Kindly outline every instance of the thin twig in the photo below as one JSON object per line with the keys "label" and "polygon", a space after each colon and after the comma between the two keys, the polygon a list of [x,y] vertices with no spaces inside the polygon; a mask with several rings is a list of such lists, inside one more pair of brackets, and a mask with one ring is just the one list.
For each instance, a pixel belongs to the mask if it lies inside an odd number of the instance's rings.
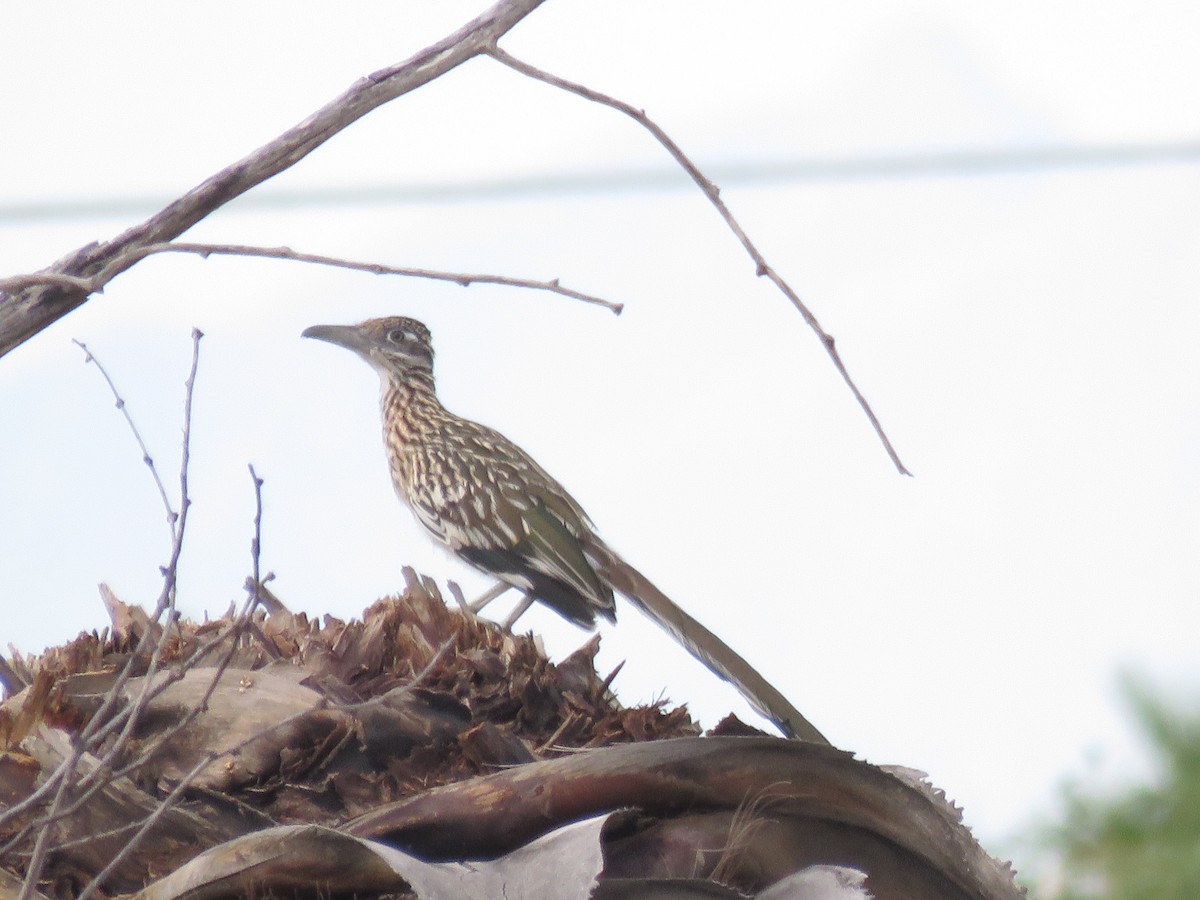
{"label": "thin twig", "polygon": [[556,749],[555,745],[569,727],[577,722],[581,718],[578,714],[572,710],[563,720],[555,731],[539,746],[535,750],[535,755],[540,757],[549,751]]}
{"label": "thin twig", "polygon": [[[163,652],[168,644],[171,626],[175,624],[175,607],[178,566],[191,502],[189,492],[190,445],[193,401],[199,357],[199,348],[203,333],[197,328],[192,329],[193,350],[191,364],[185,384],[184,411],[179,481],[180,485],[180,513],[177,521],[170,559],[160,570],[164,580],[152,619],[156,623],[165,612],[168,616],[145,672],[142,693],[133,705],[134,713],[126,722],[119,744],[130,733],[145,706],[157,693],[151,694]],[[85,742],[96,740],[103,730],[98,724],[103,721],[102,714],[126,681],[131,668],[127,664],[105,703],[80,735]],[[178,673],[172,673],[176,680],[182,677],[183,670],[181,666]],[[144,635],[139,643],[139,652],[145,639]]]}
{"label": "thin twig", "polygon": [[167,796],[159,800],[154,810],[145,818],[137,832],[131,837],[104,867],[92,879],[78,895],[77,900],[85,900],[92,895],[141,842],[158,821],[170,811],[182,797],[184,791],[190,786],[193,779],[206,767],[212,763],[207,757],[201,759],[180,781]]}
{"label": "thin twig", "polygon": [[[190,458],[190,435],[194,389],[199,357],[199,343],[204,334],[194,327],[192,331],[193,351],[189,375],[185,382],[184,415],[179,481],[180,485],[180,513],[175,523],[174,538],[168,563],[160,569],[164,580],[152,619],[156,624],[165,613],[167,617],[151,656],[145,675],[146,680],[142,695],[134,705],[135,710],[143,709],[161,659],[169,640],[171,626],[174,625],[177,572],[191,502],[188,489]],[[105,702],[79,736],[85,744],[94,739],[100,723],[126,681],[131,670],[130,665],[136,657],[136,653],[126,665]],[[122,738],[130,734],[140,714],[136,713],[126,722]],[[139,642],[138,653],[142,648],[149,632]]]}
{"label": "thin twig", "polygon": [[492,284],[546,291],[606,308],[618,315],[623,311],[624,305],[562,286],[558,279],[546,280],[527,279],[489,274],[476,274],[435,270],[411,267],[399,267],[296,251],[286,247],[263,247],[246,245],[164,242],[141,247],[137,252],[144,256],[165,253],[190,253],[206,258],[212,255],[227,255],[286,260],[336,267],[379,275],[396,275],[452,282],[465,287],[474,284]]}
{"label": "thin twig", "polygon": [[262,501],[262,488],[265,480],[258,476],[252,463],[248,465],[248,470],[251,476],[255,495],[255,513],[253,521],[253,535],[251,545],[253,583],[257,586],[260,582],[261,535],[262,515],[263,510]]}
{"label": "thin twig", "polygon": [[255,495],[255,514],[253,522],[253,535],[251,545],[252,569],[250,595],[250,601],[248,616],[252,616],[254,611],[261,604],[261,572],[260,568],[261,550],[262,494],[263,479],[258,476],[252,463],[247,465],[253,482]]}
{"label": "thin twig", "polygon": [[380,695],[364,701],[349,703],[339,703],[331,700],[330,705],[335,709],[352,712],[375,706],[384,705],[411,692],[426,680],[458,641],[458,635],[454,634],[444,641],[420,670],[414,672],[410,680]]}
{"label": "thin twig", "polygon": [[107,840],[124,835],[139,827],[140,822],[135,821],[123,824],[103,832],[92,833],[70,840],[61,842],[55,846],[58,852],[103,840]]}
{"label": "thin twig", "polygon": [[185,514],[191,503],[188,491],[188,481],[190,457],[190,435],[192,420],[192,406],[199,355],[199,343],[204,335],[198,328],[193,327],[191,335],[193,344],[193,355],[188,377],[185,382],[185,400],[181,455],[180,482],[181,510]]}
{"label": "thin twig", "polygon": [[[57,829],[47,825],[38,829],[31,858],[26,871],[19,900],[29,900],[37,890],[37,885],[51,847],[51,841],[57,837]],[[79,759],[79,754],[75,751],[59,768],[63,773],[48,815],[54,817],[65,800],[66,788],[70,783]]]}
{"label": "thin twig", "polygon": [[[165,732],[137,759],[125,765],[118,774],[130,772],[149,761],[160,749],[168,744],[171,737],[180,731],[207,709],[208,701],[231,662],[239,644],[252,623],[254,613],[262,601],[258,588],[262,585],[260,563],[263,481],[250,464],[249,469],[255,487],[256,509],[252,542],[252,586],[242,609],[232,621],[230,628],[205,644],[200,644],[184,663],[170,674],[183,673],[193,667],[194,662],[207,656],[208,652],[226,640],[230,645],[215,667],[213,676],[199,702],[178,722]],[[191,416],[190,404],[185,412],[185,443]],[[193,329],[194,340],[198,341],[202,333]],[[195,377],[194,367],[190,381]]]}
{"label": "thin twig", "polygon": [[626,114],[648,130],[697,184],[721,216],[755,264],[757,275],[767,277],[789,299],[821,341],[836,368],[860,405],[900,474],[912,475],[903,464],[866,399],[852,380],[835,346],[835,339],[823,329],[816,317],[790,285],[771,267],[734,217],[720,196],[719,188],[701,172],[659,125],[649,118],[644,111],[610,96],[542,70],[511,55],[493,43],[488,51],[495,60],[522,74]]}
{"label": "thin twig", "polygon": [[172,540],[175,538],[175,526],[178,516],[172,505],[153,458],[122,397],[113,380],[104,366],[85,343],[77,339],[72,341],[85,352],[85,363],[93,363],[104,378],[114,398],[117,409],[121,411],[142,453],[142,460],[150,470],[165,509]]}

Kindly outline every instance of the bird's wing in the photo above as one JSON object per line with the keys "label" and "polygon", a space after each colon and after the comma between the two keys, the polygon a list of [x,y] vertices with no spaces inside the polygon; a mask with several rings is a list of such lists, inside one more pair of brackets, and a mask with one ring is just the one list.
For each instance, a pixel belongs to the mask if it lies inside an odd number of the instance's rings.
{"label": "bird's wing", "polygon": [[425,526],[468,561],[530,591],[579,624],[590,624],[596,612],[613,620],[615,607],[611,589],[602,581],[583,551],[583,540],[591,525],[579,504],[525,452],[498,432],[481,425],[442,436],[443,440],[454,442],[454,453],[436,454],[441,459],[451,459],[463,470],[446,479],[427,479],[434,484],[445,484],[444,490],[411,499],[416,514]]}
{"label": "bird's wing", "polygon": [[532,568],[565,583],[578,592],[607,617],[612,619],[614,606],[612,591],[601,580],[585,555],[580,537],[569,529],[562,516],[552,508],[554,498],[541,498],[522,512],[522,522],[527,534],[529,553],[526,559]]}

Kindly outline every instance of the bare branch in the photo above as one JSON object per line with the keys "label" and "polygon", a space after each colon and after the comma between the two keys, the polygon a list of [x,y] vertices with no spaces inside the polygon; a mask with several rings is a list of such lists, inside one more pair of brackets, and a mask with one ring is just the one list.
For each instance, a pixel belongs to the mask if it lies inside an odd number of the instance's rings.
{"label": "bare branch", "polygon": [[252,571],[249,581],[250,589],[250,599],[247,619],[261,603],[260,592],[262,588],[260,563],[261,555],[262,493],[263,479],[258,476],[252,463],[248,467],[253,482],[255,495],[255,514],[253,522],[253,536],[251,545]]}
{"label": "bare branch", "polygon": [[[191,335],[193,344],[193,352],[191,366],[185,384],[185,394],[180,473],[180,493],[181,515],[186,514],[191,502],[188,490],[188,484],[190,464],[190,443],[193,399],[199,356],[199,344],[204,335],[198,328],[193,327]],[[177,563],[177,556],[172,559],[172,567]],[[182,520],[178,526],[182,530],[183,525]]]}
{"label": "bare branch", "polygon": [[84,342],[73,338],[73,342],[85,352],[85,363],[94,363],[107,383],[114,398],[116,407],[121,411],[142,453],[142,459],[151,472],[166,512],[167,522],[173,540],[175,536],[175,526],[178,516],[172,506],[164,484],[146,444],[113,380],[103,365]]}
{"label": "bare branch", "polygon": [[720,196],[719,188],[701,172],[664,130],[641,110],[625,102],[540,69],[515,57],[493,44],[487,52],[499,62],[522,74],[619,111],[632,118],[651,133],[701,189],[754,262],[757,275],[767,277],[792,303],[819,338],[838,371],[860,405],[900,474],[912,475],[903,464],[866,399],[852,380],[835,346],[835,339],[824,330],[815,316],[795,291],[768,263],[734,217]]}
{"label": "bare branch", "polygon": [[285,247],[267,247],[179,242],[150,244],[136,251],[143,256],[162,253],[190,253],[206,258],[211,255],[230,255],[296,261],[361,271],[379,275],[396,275],[452,282],[465,287],[474,284],[493,284],[546,291],[606,308],[618,315],[623,311],[624,305],[562,286],[557,279],[548,280],[535,280],[496,275],[460,273],[409,267],[398,267],[301,252]]}
{"label": "bare branch", "polygon": [[[452,34],[401,63],[363,77],[342,94],[291,129],[239,161],[218,172],[150,218],[109,241],[81,247],[42,271],[34,282],[19,282],[26,286],[0,293],[0,357],[83,303],[89,296],[142,258],[141,248],[171,240],[223,205],[296,163],[324,142],[372,110],[431,81],[469,59],[486,52],[491,45],[543,2],[539,0],[500,0],[488,10]],[[80,282],[62,282],[61,275],[79,278]]]}
{"label": "bare branch", "polygon": [[[192,332],[193,354],[188,377],[185,383],[184,418],[180,470],[180,512],[176,524],[169,562],[162,569],[163,585],[151,618],[155,623],[167,612],[167,621],[152,652],[147,672],[147,688],[134,706],[135,710],[142,709],[149,699],[146,694],[152,681],[169,638],[170,628],[173,623],[178,563],[181,555],[191,501],[188,492],[188,473],[190,462],[190,434],[193,396],[199,357],[199,343],[204,334],[194,327]],[[152,632],[148,630],[142,637],[138,646],[100,708],[80,734],[80,744],[84,745],[102,736],[102,731],[99,727],[131,673],[134,660],[143,649]],[[126,724],[124,732],[129,733],[137,717],[135,713]]]}

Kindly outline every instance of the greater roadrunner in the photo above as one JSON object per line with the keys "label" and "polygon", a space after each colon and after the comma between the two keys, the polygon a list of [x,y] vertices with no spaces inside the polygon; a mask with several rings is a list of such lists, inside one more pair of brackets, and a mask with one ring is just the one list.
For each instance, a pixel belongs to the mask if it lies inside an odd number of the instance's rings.
{"label": "greater roadrunner", "polygon": [[595,533],[587,514],[562,486],[520,448],[497,431],[449,412],[435,393],[431,334],[421,321],[390,316],[351,326],[320,325],[306,329],[302,334],[353,350],[379,373],[385,447],[395,488],[429,532],[470,564],[525,592],[528,603],[537,598],[580,627],[594,627],[596,614],[615,622],[614,588],[637,605],[718,676],[732,683],[760,713],[775,723],[786,736],[827,743],[823,736],[773,687],[740,656],[669,599],[647,579],[610,549]]}

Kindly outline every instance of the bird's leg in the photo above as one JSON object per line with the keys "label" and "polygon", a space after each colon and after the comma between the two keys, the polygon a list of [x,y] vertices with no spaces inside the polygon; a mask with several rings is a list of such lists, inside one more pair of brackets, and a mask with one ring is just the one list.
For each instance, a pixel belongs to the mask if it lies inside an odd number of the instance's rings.
{"label": "bird's leg", "polygon": [[498,581],[494,586],[485,592],[473,601],[468,604],[470,611],[477,614],[481,611],[491,602],[507,591],[512,585],[504,581]]}
{"label": "bird's leg", "polygon": [[526,592],[522,599],[502,624],[503,631],[510,632],[517,621],[535,602],[535,597],[530,593]]}
{"label": "bird's leg", "polygon": [[[484,607],[507,591],[512,585],[504,581],[499,582],[467,606],[472,614],[478,614]],[[501,626],[505,632],[511,632],[512,628],[518,620],[535,602],[535,596],[525,591],[523,598],[504,621]]]}

